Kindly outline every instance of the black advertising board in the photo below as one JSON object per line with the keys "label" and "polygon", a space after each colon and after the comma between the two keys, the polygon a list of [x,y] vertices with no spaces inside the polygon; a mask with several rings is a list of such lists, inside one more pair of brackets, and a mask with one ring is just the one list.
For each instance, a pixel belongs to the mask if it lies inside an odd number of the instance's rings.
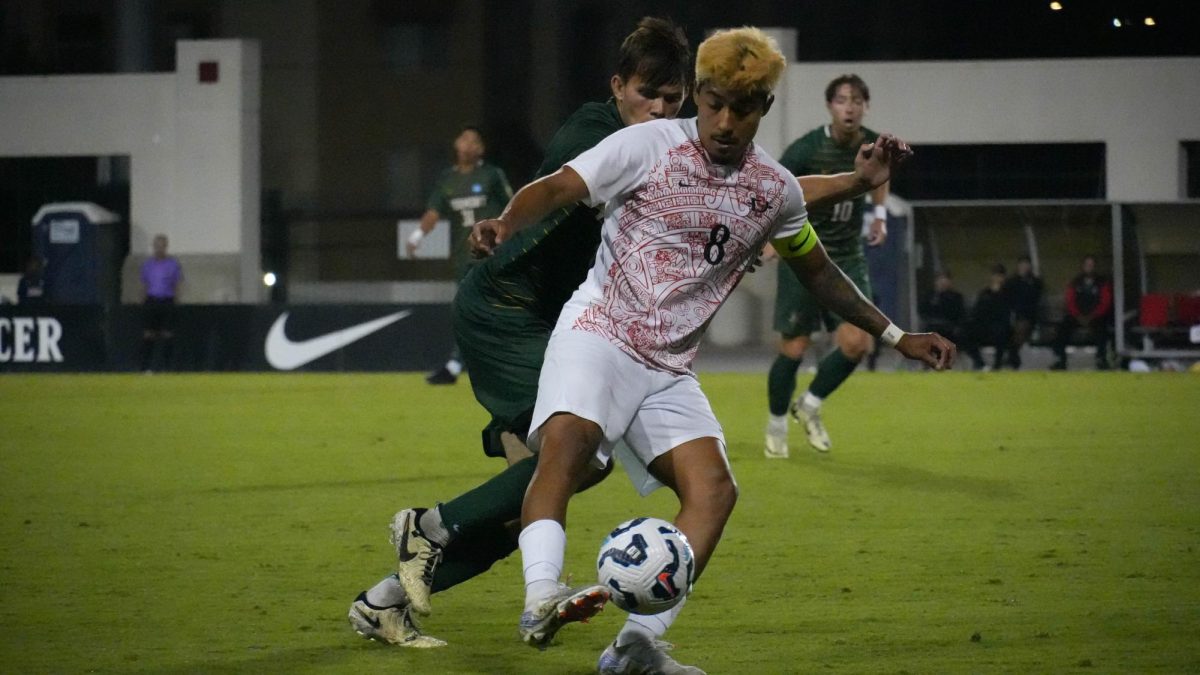
{"label": "black advertising board", "polygon": [[[185,305],[175,306],[172,321],[175,337],[170,363],[156,362],[156,369],[179,371],[409,371],[435,368],[450,355],[453,345],[449,304],[419,304],[413,305]],[[0,305],[0,372],[81,372],[138,370],[143,333],[143,308],[137,304],[114,307],[55,305],[24,308],[18,305]]]}

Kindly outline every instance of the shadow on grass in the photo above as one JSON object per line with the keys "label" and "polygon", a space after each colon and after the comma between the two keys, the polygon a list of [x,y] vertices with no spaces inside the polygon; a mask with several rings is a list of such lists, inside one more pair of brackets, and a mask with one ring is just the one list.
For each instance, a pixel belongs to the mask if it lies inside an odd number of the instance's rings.
{"label": "shadow on grass", "polygon": [[423,650],[405,649],[363,641],[332,646],[289,649],[262,649],[256,654],[247,658],[214,655],[208,659],[200,658],[178,666],[139,669],[135,666],[121,672],[136,672],[151,675],[188,675],[192,674],[221,675],[322,671],[367,672],[486,674],[493,675],[524,675],[531,672],[553,672],[571,675],[596,672],[594,663],[584,659],[577,667],[562,669],[551,663],[538,663],[539,654],[514,642],[511,652],[501,654],[464,645],[453,645],[443,648]]}
{"label": "shadow on grass", "polygon": [[[904,465],[855,462],[847,462],[835,455],[825,456],[794,450],[792,459],[783,463],[784,467],[791,465],[821,472],[842,479],[855,480],[888,487],[946,494],[959,494],[978,498],[998,500],[1010,500],[1021,496],[1011,483],[999,479],[944,474]],[[760,446],[748,444],[736,444],[733,451],[740,457],[754,457],[760,453]]]}
{"label": "shadow on grass", "polygon": [[941,474],[914,467],[890,464],[844,464],[836,462],[813,462],[817,469],[840,477],[866,479],[881,485],[930,492],[960,494],[978,498],[1005,500],[1017,498],[1021,495],[1010,483],[1001,480],[966,476]]}

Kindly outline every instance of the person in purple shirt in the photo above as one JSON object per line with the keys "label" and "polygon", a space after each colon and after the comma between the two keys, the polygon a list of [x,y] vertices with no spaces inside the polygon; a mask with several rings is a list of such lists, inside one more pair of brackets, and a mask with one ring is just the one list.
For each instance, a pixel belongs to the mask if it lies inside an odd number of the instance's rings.
{"label": "person in purple shirt", "polygon": [[167,254],[168,238],[160,233],[153,239],[153,255],[144,262],[141,268],[141,278],[145,293],[144,308],[144,328],[141,352],[141,369],[145,372],[150,372],[156,344],[162,343],[162,362],[165,368],[170,364],[174,338],[174,310],[176,290],[183,277],[181,265],[176,258]]}

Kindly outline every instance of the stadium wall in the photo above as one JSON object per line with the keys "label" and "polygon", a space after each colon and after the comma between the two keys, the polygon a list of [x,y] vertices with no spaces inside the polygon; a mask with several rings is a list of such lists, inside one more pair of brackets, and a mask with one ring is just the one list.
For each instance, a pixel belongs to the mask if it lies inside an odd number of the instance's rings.
{"label": "stadium wall", "polygon": [[871,87],[872,105],[865,123],[878,130],[894,132],[914,144],[960,144],[1100,142],[1106,143],[1106,200],[1125,202],[1174,202],[1185,196],[1181,141],[1200,139],[1200,76],[1200,58],[1094,59],[934,62],[795,63],[788,69],[782,111],[783,135],[771,150],[782,150],[787,141],[828,120],[823,94],[827,82],[842,73],[858,73]]}
{"label": "stadium wall", "polygon": [[[260,59],[258,42],[244,40],[178,41],[175,73],[0,78],[0,105],[6,123],[0,127],[0,156],[88,156],[126,155],[130,157],[131,254],[123,269],[124,302],[140,301],[139,266],[148,254],[153,235],[164,232],[170,239],[172,252],[181,258],[187,280],[179,298],[186,302],[257,302],[262,296],[259,248],[260,191]],[[214,69],[215,64],[215,81],[200,81]]]}

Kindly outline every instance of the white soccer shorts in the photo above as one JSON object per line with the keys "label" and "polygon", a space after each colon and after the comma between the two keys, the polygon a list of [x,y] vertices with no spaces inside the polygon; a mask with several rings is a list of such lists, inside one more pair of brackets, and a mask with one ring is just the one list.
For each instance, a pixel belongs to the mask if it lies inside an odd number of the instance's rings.
{"label": "white soccer shorts", "polygon": [[726,453],[723,431],[695,377],[654,369],[636,361],[604,338],[581,330],[559,330],[549,341],[539,381],[539,389],[528,440],[530,448],[537,450],[540,445],[539,428],[555,413],[566,412],[594,422],[601,427],[604,437],[593,461],[599,467],[606,466],[615,453],[639,493],[644,496],[663,485],[648,472],[650,462],[681,444],[703,437],[718,439],[722,454]]}

